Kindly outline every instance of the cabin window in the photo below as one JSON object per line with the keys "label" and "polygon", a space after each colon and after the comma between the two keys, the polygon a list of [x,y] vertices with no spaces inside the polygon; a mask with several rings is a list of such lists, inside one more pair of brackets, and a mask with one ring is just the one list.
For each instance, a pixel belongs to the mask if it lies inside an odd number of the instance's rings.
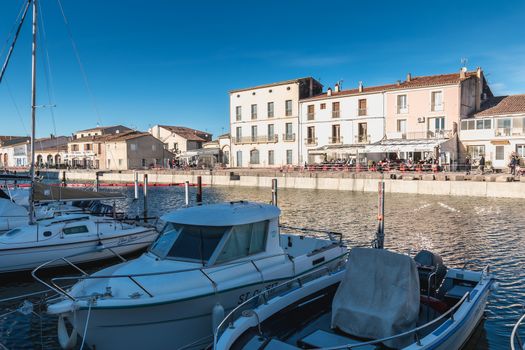
{"label": "cabin window", "polygon": [[63,231],[64,234],[72,234],[85,233],[89,232],[87,226],[83,225],[79,226],[76,226],[64,228]]}
{"label": "cabin window", "polygon": [[265,250],[268,225],[268,221],[264,221],[251,224],[239,225],[233,227],[221,252],[217,258],[216,262],[225,262],[241,258],[258,253],[262,252]]}
{"label": "cabin window", "polygon": [[8,237],[10,237],[14,236],[20,232],[21,232],[21,229],[17,228],[10,230],[2,234],[0,234],[0,235],[4,235]]}
{"label": "cabin window", "polygon": [[165,227],[161,235],[152,246],[150,251],[161,258],[172,258],[202,262],[203,264],[207,262],[225,233],[230,227],[197,226],[193,225],[183,225],[172,223],[168,223]]}

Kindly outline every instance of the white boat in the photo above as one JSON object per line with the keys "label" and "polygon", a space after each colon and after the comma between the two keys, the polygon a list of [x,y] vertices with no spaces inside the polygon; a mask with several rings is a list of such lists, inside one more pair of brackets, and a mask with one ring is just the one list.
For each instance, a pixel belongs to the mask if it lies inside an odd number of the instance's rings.
{"label": "white boat", "polygon": [[[213,342],[213,330],[228,312],[247,299],[281,282],[319,269],[334,268],[343,264],[347,253],[346,247],[342,244],[340,235],[316,231],[306,232],[302,229],[300,235],[281,233],[279,223],[280,210],[276,206],[242,201],[205,205],[181,209],[161,217],[167,223],[159,238],[153,243],[148,252],[136,259],[107,268],[88,276],[81,276],[78,282],[67,292],[56,285],[48,285],[63,296],[48,304],[47,312],[59,316],[58,329],[59,341],[63,348],[70,348],[78,335],[85,335],[85,344],[98,350],[111,349],[200,349]],[[73,325],[73,333],[66,334],[65,319]]]}
{"label": "white boat", "polygon": [[522,338],[523,334],[523,328],[520,329],[520,328],[525,320],[525,314],[519,318],[519,319],[514,326],[511,333],[510,342],[510,346],[511,350],[525,350],[525,343]]}
{"label": "white boat", "polygon": [[120,255],[143,249],[153,242],[158,234],[154,227],[141,226],[127,223],[111,218],[79,213],[80,214],[65,214],[48,219],[40,220],[32,225],[23,225],[0,234],[0,273],[7,273],[26,270],[32,270],[45,263],[51,261],[45,267],[51,267],[69,264],[61,258],[74,255],[69,261],[76,263],[83,263],[111,257],[115,254],[108,250],[102,250],[103,247],[111,247]]}
{"label": "white boat", "polygon": [[286,350],[312,348],[331,349],[382,349],[387,348],[412,350],[431,349],[453,350],[462,348],[482,318],[493,280],[487,268],[478,272],[461,269],[445,268],[439,257],[427,251],[421,252],[413,259],[408,256],[374,248],[354,248],[350,252],[346,268],[303,283],[300,278],[268,290],[266,298],[250,299],[229,314],[221,323],[216,332],[214,350],[239,349],[281,349]]}

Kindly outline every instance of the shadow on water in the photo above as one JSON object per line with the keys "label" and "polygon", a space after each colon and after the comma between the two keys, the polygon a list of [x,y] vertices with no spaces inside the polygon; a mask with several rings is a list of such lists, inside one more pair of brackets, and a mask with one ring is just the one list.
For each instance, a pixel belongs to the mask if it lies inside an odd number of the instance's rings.
{"label": "shadow on water", "polygon": [[[521,305],[525,304],[523,282],[525,275],[525,236],[525,219],[523,215],[523,200],[460,197],[422,196],[399,194],[387,194],[385,204],[385,247],[399,252],[416,252],[425,248],[441,255],[448,267],[462,267],[467,261],[471,269],[480,269],[489,264],[500,286],[490,297],[485,319],[478,327],[467,344],[465,349],[508,349],[511,327],[523,311]],[[376,228],[377,194],[334,191],[281,189],[279,193],[279,205],[282,211],[281,222],[294,226],[324,229],[343,232],[345,241],[350,245],[368,245],[374,237]],[[56,319],[46,316],[42,319],[16,314],[0,320],[0,342],[10,349],[27,349],[40,348],[43,342],[47,350],[59,348],[56,340]],[[184,187],[151,187],[148,192],[148,214],[159,216],[167,212],[184,206]],[[204,187],[204,201],[209,202],[245,200],[269,202],[272,196],[269,189],[246,188]],[[120,191],[129,197],[117,202],[117,211],[127,211],[130,216],[142,215],[143,199],[133,200],[133,188],[102,188],[101,191]],[[24,281],[12,280],[0,280],[0,299],[13,294],[26,292],[42,287],[29,279]],[[190,188],[190,199],[195,200],[196,188]],[[0,304],[0,314],[4,313],[4,306]]]}

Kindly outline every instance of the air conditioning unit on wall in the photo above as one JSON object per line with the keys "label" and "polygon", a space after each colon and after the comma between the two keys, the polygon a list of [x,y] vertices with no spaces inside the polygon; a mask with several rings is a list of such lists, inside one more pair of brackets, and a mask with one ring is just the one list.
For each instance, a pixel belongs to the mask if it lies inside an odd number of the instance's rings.
{"label": "air conditioning unit on wall", "polygon": [[418,117],[417,121],[419,122],[417,123],[424,123],[425,121],[425,117]]}

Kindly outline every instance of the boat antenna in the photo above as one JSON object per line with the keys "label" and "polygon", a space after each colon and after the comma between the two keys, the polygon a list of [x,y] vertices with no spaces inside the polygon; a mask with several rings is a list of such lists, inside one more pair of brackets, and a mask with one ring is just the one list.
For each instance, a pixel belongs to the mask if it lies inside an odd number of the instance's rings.
{"label": "boat antenna", "polygon": [[374,248],[380,249],[384,249],[384,201],[385,183],[383,178],[378,184],[378,226],[376,235],[376,239],[374,241]]}
{"label": "boat antenna", "polygon": [[33,36],[32,41],[32,77],[31,120],[31,151],[30,176],[31,184],[29,198],[29,223],[30,225],[34,224],[34,193],[35,169],[35,138],[36,116],[36,56],[37,42],[36,44],[37,36],[37,0],[32,0],[33,6],[33,13],[32,32]]}

